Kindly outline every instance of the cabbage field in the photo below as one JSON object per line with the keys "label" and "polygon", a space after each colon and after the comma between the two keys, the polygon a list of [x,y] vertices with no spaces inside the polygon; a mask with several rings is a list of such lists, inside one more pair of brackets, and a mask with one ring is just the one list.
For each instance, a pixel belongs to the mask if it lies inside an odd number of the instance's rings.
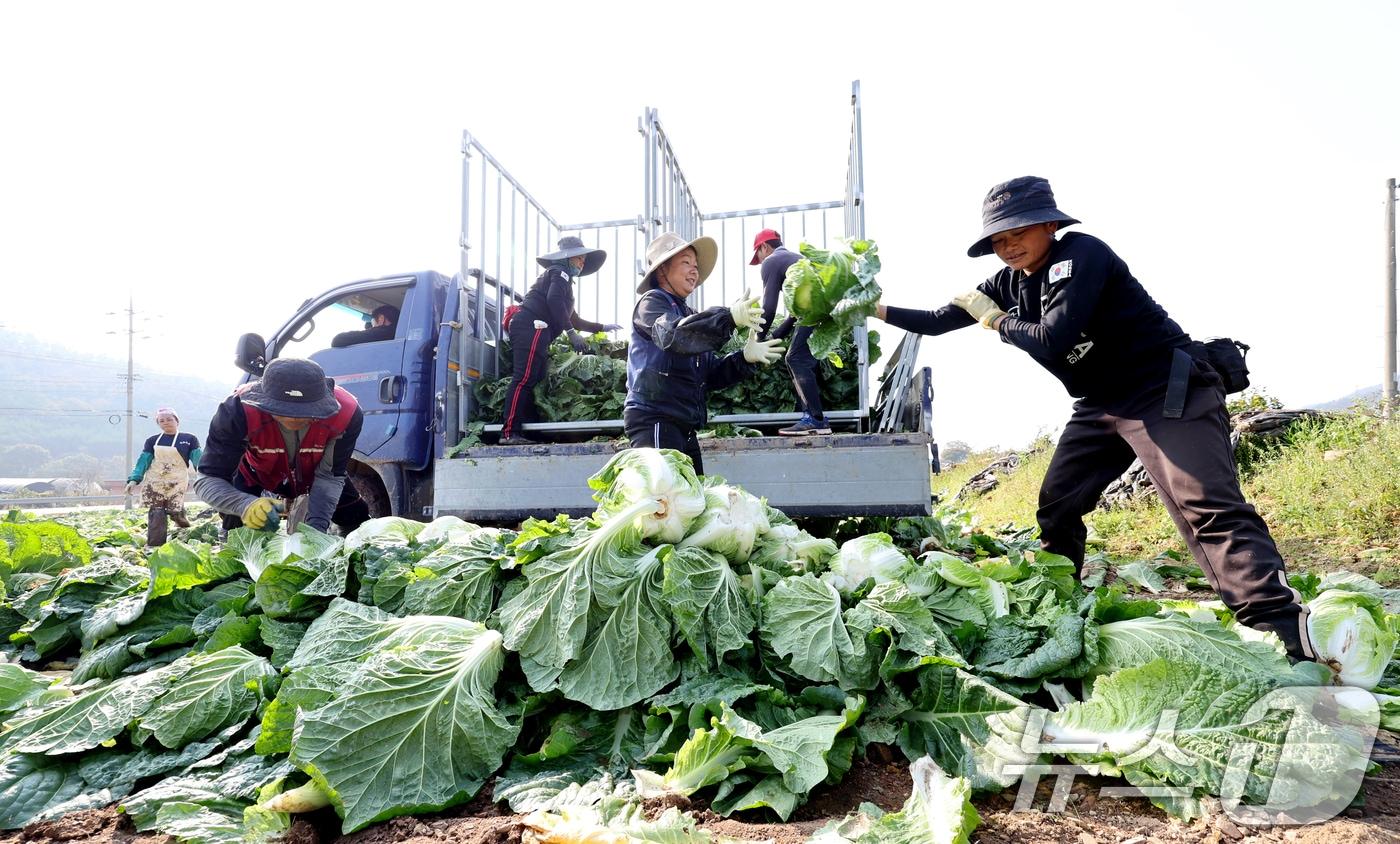
{"label": "cabbage field", "polygon": [[[479,527],[448,516],[427,524],[396,518],[374,519],[345,537],[232,530],[221,546],[208,519],[158,549],[142,548],[140,527],[120,514],[37,521],[13,512],[0,526],[0,828],[14,830],[89,809],[114,806],[134,829],[197,842],[273,842],[300,828],[303,812],[324,835],[391,829],[390,841],[429,834],[431,827],[387,820],[462,807],[510,821],[497,840],[631,842],[762,840],[838,842],[954,842],[975,840],[989,800],[1015,801],[1020,784],[1074,770],[1117,788],[1135,787],[1163,812],[1190,824],[1208,813],[1232,824],[1322,820],[1347,810],[1368,772],[1376,726],[1400,727],[1400,592],[1354,574],[1295,575],[1329,664],[1291,664],[1274,638],[1236,625],[1223,605],[1203,597],[1200,569],[1170,558],[1119,566],[1094,561],[1076,581],[1074,567],[1023,533],[985,534],[957,516],[839,525],[834,538],[814,535],[759,499],[715,476],[697,477],[678,452],[635,449],[620,452],[590,481],[598,509],[587,519],[530,520],[514,529]],[[909,772],[893,796],[875,774],[893,768]],[[862,795],[828,813],[832,794]],[[1018,840],[998,818],[992,840]]]}

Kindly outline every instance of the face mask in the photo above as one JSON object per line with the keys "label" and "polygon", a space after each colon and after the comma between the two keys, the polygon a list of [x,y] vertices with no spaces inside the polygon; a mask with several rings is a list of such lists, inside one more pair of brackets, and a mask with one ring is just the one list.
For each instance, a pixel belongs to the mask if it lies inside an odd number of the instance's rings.
{"label": "face mask", "polygon": [[569,262],[566,266],[566,271],[570,278],[578,278],[582,271],[582,267],[578,267]]}

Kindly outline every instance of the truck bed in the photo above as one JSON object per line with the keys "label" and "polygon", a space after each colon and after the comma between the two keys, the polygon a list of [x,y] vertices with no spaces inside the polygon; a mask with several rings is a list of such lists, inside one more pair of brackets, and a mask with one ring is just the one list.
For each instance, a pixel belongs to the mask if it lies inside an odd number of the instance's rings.
{"label": "truck bed", "polygon": [[[706,469],[768,500],[770,504],[791,515],[928,515],[931,511],[929,435],[921,433],[870,433],[791,438],[783,437],[719,438],[701,440]],[[454,515],[470,521],[513,521],[531,516],[550,517],[560,512],[580,517],[596,508],[588,493],[587,478],[603,466],[622,445],[608,442],[517,446],[478,446],[450,459],[438,459],[435,464],[434,515]]]}

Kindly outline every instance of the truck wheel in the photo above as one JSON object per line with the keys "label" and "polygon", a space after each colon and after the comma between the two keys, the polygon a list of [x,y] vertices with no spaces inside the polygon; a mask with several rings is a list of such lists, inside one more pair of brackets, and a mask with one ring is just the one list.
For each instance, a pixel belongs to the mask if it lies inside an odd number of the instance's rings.
{"label": "truck wheel", "polygon": [[393,515],[387,496],[377,476],[371,473],[357,472],[352,470],[349,474],[349,480],[354,486],[361,499],[365,502],[369,510],[369,518],[378,518]]}
{"label": "truck wheel", "polygon": [[148,547],[156,547],[165,544],[167,537],[168,522],[165,508],[152,507],[148,512],[147,543]]}

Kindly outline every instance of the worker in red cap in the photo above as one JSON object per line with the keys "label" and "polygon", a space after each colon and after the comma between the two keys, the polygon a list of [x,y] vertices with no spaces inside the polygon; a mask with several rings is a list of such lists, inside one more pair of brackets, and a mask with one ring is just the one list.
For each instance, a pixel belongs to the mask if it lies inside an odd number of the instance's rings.
{"label": "worker in red cap", "polygon": [[[785,357],[803,415],[796,424],[778,431],[783,436],[807,436],[833,433],[825,418],[820,398],[817,374],[818,362],[809,351],[808,340],[812,332],[811,327],[799,326],[792,330],[796,320],[790,316],[771,332],[773,338],[782,339],[792,332],[792,339]],[[762,313],[765,326],[771,326],[788,268],[802,257],[785,247],[777,230],[765,228],[756,234],[750,265],[759,265],[763,284]],[[760,338],[767,338],[767,331]]]}

